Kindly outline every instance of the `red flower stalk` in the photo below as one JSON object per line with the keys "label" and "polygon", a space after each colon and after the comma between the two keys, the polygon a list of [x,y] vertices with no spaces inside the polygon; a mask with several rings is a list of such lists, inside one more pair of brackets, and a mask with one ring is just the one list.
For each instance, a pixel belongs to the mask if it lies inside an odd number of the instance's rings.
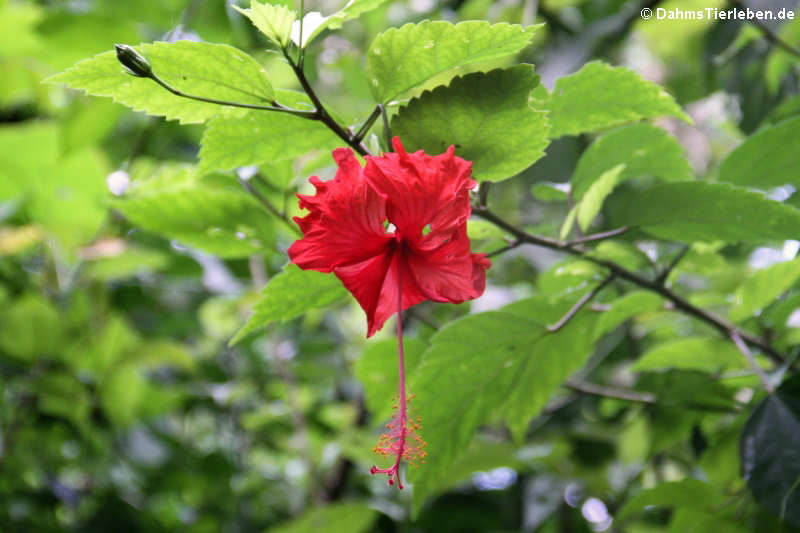
{"label": "red flower stalk", "polygon": [[288,249],[289,256],[300,268],[334,273],[353,295],[367,314],[368,324],[367,337],[372,336],[392,314],[398,312],[399,390],[399,412],[389,425],[376,450],[385,455],[396,455],[395,465],[387,469],[372,468],[372,473],[385,473],[401,487],[397,470],[401,461],[424,457],[422,442],[417,433],[419,424],[408,420],[403,355],[401,312],[425,300],[458,303],[481,296],[485,287],[485,271],[492,263],[482,254],[472,254],[465,224],[472,211],[468,193],[477,183],[470,178],[472,163],[455,156],[453,145],[442,155],[430,156],[421,151],[408,154],[396,136],[392,142],[397,153],[366,157],[366,166],[362,167],[349,148],[339,148],[332,153],[339,168],[333,180],[324,182],[313,176],[310,180],[317,190],[315,195],[298,195],[300,207],[310,210],[308,216],[294,218],[305,235]]}

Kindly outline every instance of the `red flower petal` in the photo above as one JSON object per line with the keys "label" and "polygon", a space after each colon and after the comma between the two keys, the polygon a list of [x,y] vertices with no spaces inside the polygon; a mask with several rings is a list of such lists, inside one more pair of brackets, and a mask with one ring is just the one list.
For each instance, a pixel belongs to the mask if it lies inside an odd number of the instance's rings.
{"label": "red flower petal", "polygon": [[[485,286],[485,270],[492,264],[481,254],[471,254],[465,224],[471,212],[469,192],[477,183],[470,178],[471,163],[455,156],[452,145],[443,155],[429,156],[420,151],[408,155],[396,137],[393,142],[397,152],[367,158],[366,168],[362,168],[349,149],[337,149],[333,154],[339,168],[334,179],[326,182],[310,178],[316,189],[316,195],[299,195],[300,207],[310,210],[304,218],[294,217],[305,235],[289,248],[290,259],[302,268],[335,273],[364,309],[368,319],[368,337],[375,333],[398,309],[399,302],[404,310],[425,300],[458,303],[481,296]],[[395,233],[387,233],[384,225],[387,221],[395,225]]]}
{"label": "red flower petal", "polygon": [[[356,264],[336,268],[334,272],[356,299],[367,314],[368,322],[367,338],[371,336],[382,327],[386,320],[398,311],[398,298],[402,289],[402,306],[404,310],[427,299],[417,285],[415,280],[403,265],[406,261],[403,256],[406,255],[395,240],[382,254]],[[402,279],[398,279],[398,272],[402,272]]]}
{"label": "red flower petal", "polygon": [[409,254],[408,263],[410,272],[427,299],[440,302],[458,303],[479,297],[483,292],[485,285],[485,269],[491,264],[485,259],[480,255],[471,254],[469,248],[470,244],[466,232],[465,223],[452,237],[448,242],[431,251],[425,253]]}
{"label": "red flower petal", "polygon": [[[466,222],[470,212],[468,193],[477,183],[470,178],[472,163],[455,156],[453,145],[443,154],[436,156],[428,156],[421,150],[411,154],[405,151],[399,138],[395,137],[392,142],[397,153],[387,153],[379,157],[368,157],[364,175],[372,187],[386,197],[386,206],[388,218],[398,229],[405,239],[416,240],[420,238],[426,225],[432,224],[443,209],[455,209],[450,215],[450,221]],[[453,203],[456,198],[463,197],[465,202]]]}
{"label": "red flower petal", "polygon": [[306,217],[294,219],[303,231],[304,237],[292,244],[288,251],[291,260],[301,268],[330,272],[337,266],[358,263],[381,253],[389,242],[394,240],[394,236],[386,233],[382,223],[386,220],[385,199],[369,186],[363,176],[363,170],[350,149],[339,148],[332,153],[340,169],[333,180],[324,182],[313,176],[310,181],[316,187],[316,195],[298,195],[300,207],[311,211]]}

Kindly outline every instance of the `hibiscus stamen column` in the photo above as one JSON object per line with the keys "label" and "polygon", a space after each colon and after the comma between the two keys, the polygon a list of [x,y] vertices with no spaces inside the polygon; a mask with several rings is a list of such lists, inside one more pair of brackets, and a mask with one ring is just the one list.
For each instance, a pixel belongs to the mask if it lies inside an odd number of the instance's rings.
{"label": "hibiscus stamen column", "polygon": [[389,486],[397,482],[398,489],[403,489],[399,473],[400,464],[403,459],[412,464],[417,458],[423,460],[426,454],[423,449],[426,444],[417,433],[420,427],[419,418],[409,425],[405,378],[402,314],[402,273],[398,267],[397,277],[398,293],[397,327],[398,349],[398,371],[399,383],[398,387],[399,401],[399,411],[393,415],[392,421],[385,426],[387,430],[380,438],[378,444],[375,448],[375,452],[384,456],[395,455],[395,461],[391,467],[383,469],[373,466],[370,471],[371,474],[387,474]]}

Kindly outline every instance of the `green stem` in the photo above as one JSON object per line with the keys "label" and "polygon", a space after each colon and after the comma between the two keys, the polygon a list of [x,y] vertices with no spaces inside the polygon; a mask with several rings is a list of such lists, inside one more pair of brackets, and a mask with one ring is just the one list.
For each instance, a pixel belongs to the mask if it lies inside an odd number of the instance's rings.
{"label": "green stem", "polygon": [[198,96],[185,93],[173,87],[159,77],[153,72],[150,77],[155,82],[171,93],[177,96],[198,101],[219,105],[243,108],[257,110],[262,110],[286,113],[308,119],[316,119],[316,113],[312,111],[298,110],[284,106],[273,100],[273,105],[268,106],[227,101]]}
{"label": "green stem", "polygon": [[361,143],[363,139],[366,135],[374,123],[381,113],[381,105],[379,104],[373,111],[366,121],[358,131],[353,137],[353,141],[357,143]]}
{"label": "green stem", "polygon": [[392,151],[392,136],[387,113],[386,114],[386,109],[385,104],[380,104],[381,113],[382,119],[383,124],[386,147],[388,151]]}
{"label": "green stem", "polygon": [[330,114],[320,100],[307,78],[302,67],[298,64],[284,51],[284,56],[294,72],[297,79],[313,104],[315,109],[313,118],[320,121],[358,153],[363,156],[369,155],[369,151],[360,142],[356,142],[354,137],[349,134]]}

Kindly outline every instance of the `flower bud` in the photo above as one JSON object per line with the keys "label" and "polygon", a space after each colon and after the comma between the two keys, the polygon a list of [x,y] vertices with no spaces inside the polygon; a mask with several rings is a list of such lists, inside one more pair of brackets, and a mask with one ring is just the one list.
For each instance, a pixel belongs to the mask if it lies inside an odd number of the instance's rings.
{"label": "flower bud", "polygon": [[149,61],[132,47],[124,44],[115,44],[116,55],[119,61],[131,75],[139,77],[148,78],[152,77],[152,70]]}

